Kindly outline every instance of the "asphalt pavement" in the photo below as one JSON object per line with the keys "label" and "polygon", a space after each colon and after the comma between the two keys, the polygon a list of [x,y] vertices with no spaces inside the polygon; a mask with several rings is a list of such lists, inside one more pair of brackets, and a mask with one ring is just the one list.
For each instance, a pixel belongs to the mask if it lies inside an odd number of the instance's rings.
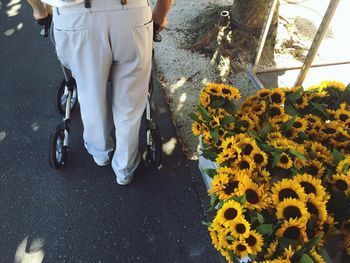
{"label": "asphalt pavement", "polygon": [[[23,0],[0,0],[0,175],[0,263],[81,262],[177,262],[181,263],[190,262],[213,263],[222,261],[211,245],[209,235],[201,221],[206,219],[206,211],[208,200],[205,187],[195,161],[188,161],[182,152],[171,117],[160,87],[156,83],[152,102],[154,119],[160,128],[165,149],[162,168],[157,172],[142,165],[137,169],[134,181],[129,186],[119,186],[115,181],[115,176],[111,167],[98,167],[83,146],[81,122],[78,109],[73,113],[68,161],[64,168],[59,170],[51,169],[48,162],[49,144],[50,137],[56,126],[62,120],[54,106],[54,101],[57,85],[63,77],[53,46],[49,39],[39,37],[39,26],[34,23],[30,6]],[[140,135],[140,151],[145,149],[145,128],[143,124]]]}

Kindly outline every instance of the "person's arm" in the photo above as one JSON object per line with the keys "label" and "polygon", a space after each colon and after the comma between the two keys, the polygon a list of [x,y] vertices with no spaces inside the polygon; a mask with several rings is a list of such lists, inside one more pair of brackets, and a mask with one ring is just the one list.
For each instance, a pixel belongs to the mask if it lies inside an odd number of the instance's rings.
{"label": "person's arm", "polygon": [[172,4],[172,0],[157,0],[157,2],[154,8],[153,13],[153,19],[156,24],[159,25],[159,29],[157,30],[157,34],[158,33],[166,27],[167,21],[167,15],[169,11]]}
{"label": "person's arm", "polygon": [[47,6],[40,1],[41,0],[27,0],[28,4],[29,3],[33,10],[33,15],[36,21],[37,20],[42,19],[47,17],[51,11],[49,6]]}

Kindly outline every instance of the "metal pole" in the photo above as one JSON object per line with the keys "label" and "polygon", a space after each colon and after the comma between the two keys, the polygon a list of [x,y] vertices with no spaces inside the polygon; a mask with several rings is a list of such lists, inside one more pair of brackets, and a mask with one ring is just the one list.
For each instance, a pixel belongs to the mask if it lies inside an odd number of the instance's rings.
{"label": "metal pole", "polygon": [[325,14],[319,27],[309,51],[302,67],[299,74],[294,86],[301,86],[305,78],[313,60],[317,52],[319,47],[333,16],[338,4],[341,0],[331,0],[329,4]]}
{"label": "metal pole", "polygon": [[253,64],[253,68],[257,65],[260,59],[263,48],[265,44],[266,39],[272,20],[275,9],[278,2],[278,0],[272,0],[269,8],[269,12],[266,20],[265,21],[262,32],[261,32],[256,53]]}

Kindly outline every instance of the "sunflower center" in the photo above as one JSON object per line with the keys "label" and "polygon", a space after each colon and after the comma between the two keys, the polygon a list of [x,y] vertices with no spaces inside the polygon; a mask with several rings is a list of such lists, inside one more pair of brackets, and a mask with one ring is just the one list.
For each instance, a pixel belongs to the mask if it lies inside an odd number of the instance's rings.
{"label": "sunflower center", "polygon": [[240,182],[237,181],[232,181],[234,182],[229,182],[224,190],[225,193],[229,195],[229,194],[233,193],[236,188],[238,187],[238,183]]}
{"label": "sunflower center", "polygon": [[303,100],[301,96],[300,98],[296,100],[296,103],[299,105],[303,103]]}
{"label": "sunflower center", "polygon": [[310,202],[307,202],[306,207],[307,205],[307,209],[309,213],[317,216],[318,214],[318,210],[314,204]]}
{"label": "sunflower center", "polygon": [[243,153],[246,155],[250,155],[253,149],[253,146],[249,144],[245,144],[247,145],[244,145],[244,148]]}
{"label": "sunflower center", "polygon": [[276,93],[274,93],[271,95],[271,99],[273,103],[280,103],[282,102],[282,98],[280,94]]}
{"label": "sunflower center", "polygon": [[222,91],[223,94],[228,95],[226,94],[231,94],[231,91],[229,89],[225,88],[223,88]]}
{"label": "sunflower center", "polygon": [[280,157],[280,162],[284,164],[286,164],[290,161],[289,160],[288,156],[284,155]]}
{"label": "sunflower center", "polygon": [[246,237],[246,241],[249,246],[255,246],[257,242],[257,241],[256,237],[255,237],[251,235],[247,238]]}
{"label": "sunflower center", "polygon": [[300,218],[301,216],[301,212],[298,207],[294,206],[290,206],[286,207],[283,211],[283,214],[284,218],[289,220],[291,218]]}
{"label": "sunflower center", "polygon": [[236,225],[236,229],[237,233],[242,234],[246,232],[246,228],[244,224],[240,223]]}
{"label": "sunflower center", "polygon": [[344,122],[347,120],[348,120],[349,116],[345,114],[340,114],[339,117],[340,120]]}
{"label": "sunflower center", "polygon": [[299,199],[299,198],[296,192],[293,190],[289,188],[284,188],[286,189],[283,189],[279,192],[278,197],[279,195],[279,200],[282,201],[286,198],[290,198]]}
{"label": "sunflower center", "polygon": [[226,220],[231,220],[235,219],[238,214],[237,210],[233,208],[229,208],[225,211],[224,216]]}
{"label": "sunflower center", "polygon": [[318,173],[318,168],[314,166],[310,166],[307,171],[310,175],[316,176]]}
{"label": "sunflower center", "polygon": [[290,226],[292,227],[288,227],[285,231],[283,235],[284,237],[289,239],[296,240],[299,238],[300,234],[300,230],[299,228],[295,226]]}
{"label": "sunflower center", "polygon": [[231,149],[232,144],[233,146],[232,142],[229,142],[227,145],[228,150],[230,147]]}
{"label": "sunflower center", "polygon": [[331,128],[327,128],[322,131],[326,134],[333,134],[337,131],[335,129]]}
{"label": "sunflower center", "polygon": [[257,204],[259,201],[259,197],[257,193],[253,190],[251,189],[247,189],[245,192],[247,201],[252,204]]}
{"label": "sunflower center", "polygon": [[236,248],[237,248],[238,251],[242,252],[246,251],[246,246],[242,244],[238,244]]}
{"label": "sunflower center", "polygon": [[335,138],[336,141],[338,142],[342,142],[346,141],[346,137],[342,134],[341,133],[337,133],[336,137]]}
{"label": "sunflower center", "polygon": [[281,112],[279,108],[273,107],[271,109],[270,107],[269,113],[271,117],[273,117],[281,115]]}
{"label": "sunflower center", "polygon": [[330,225],[328,223],[324,223],[323,228],[323,230],[327,233],[330,229]]}
{"label": "sunflower center", "polygon": [[215,89],[210,89],[210,92],[214,94],[217,94],[219,92]]}
{"label": "sunflower center", "polygon": [[338,179],[335,183],[336,188],[341,191],[346,191],[348,189],[348,185],[347,185],[346,181],[342,180],[343,179]]}
{"label": "sunflower center", "polygon": [[249,169],[250,167],[250,166],[249,162],[248,162],[244,160],[240,162],[240,168],[241,170],[245,169]]}
{"label": "sunflower center", "polygon": [[308,194],[312,193],[316,194],[316,188],[311,183],[307,182],[300,182],[300,184],[304,189],[305,193]]}
{"label": "sunflower center", "polygon": [[294,128],[298,128],[297,129],[302,127],[302,124],[299,122],[294,122],[293,125]]}
{"label": "sunflower center", "polygon": [[254,162],[258,164],[262,163],[264,160],[263,156],[260,154],[255,154],[254,157]]}

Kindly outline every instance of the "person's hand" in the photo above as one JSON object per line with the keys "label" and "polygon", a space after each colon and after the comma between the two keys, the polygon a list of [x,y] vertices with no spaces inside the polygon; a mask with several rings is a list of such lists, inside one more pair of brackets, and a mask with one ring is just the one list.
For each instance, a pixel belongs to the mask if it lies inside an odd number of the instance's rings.
{"label": "person's hand", "polygon": [[157,26],[156,33],[157,33],[161,32],[165,27],[166,29],[167,21],[166,15],[163,14],[156,9],[153,12],[153,18],[154,22]]}

